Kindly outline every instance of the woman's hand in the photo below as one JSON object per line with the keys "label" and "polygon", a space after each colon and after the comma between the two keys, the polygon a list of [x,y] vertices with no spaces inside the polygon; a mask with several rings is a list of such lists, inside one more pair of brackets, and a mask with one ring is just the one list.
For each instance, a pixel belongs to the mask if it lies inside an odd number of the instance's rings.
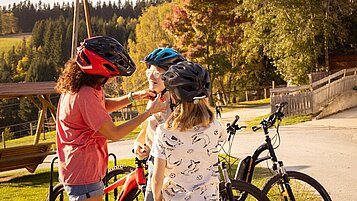
{"label": "woman's hand", "polygon": [[139,100],[154,100],[156,96],[156,94],[153,90],[149,89],[144,89],[146,90],[143,90],[135,92],[132,93],[133,98],[138,101]]}

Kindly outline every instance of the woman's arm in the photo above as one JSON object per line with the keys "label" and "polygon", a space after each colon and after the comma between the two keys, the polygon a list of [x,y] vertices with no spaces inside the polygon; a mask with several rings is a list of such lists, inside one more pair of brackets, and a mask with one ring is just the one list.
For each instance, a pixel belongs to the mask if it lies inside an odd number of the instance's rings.
{"label": "woman's arm", "polygon": [[[125,95],[118,98],[109,98],[105,100],[105,106],[107,111],[110,112],[116,111],[124,107],[125,107],[131,103],[129,99],[129,95]],[[157,95],[151,90],[147,89],[142,91],[134,92],[132,94],[132,98],[135,100],[149,100],[155,97]]]}
{"label": "woman's arm", "polygon": [[133,119],[123,124],[116,126],[114,124],[111,120],[109,120],[103,123],[99,130],[100,133],[105,136],[109,139],[113,141],[116,141],[122,138],[128,134],[132,131],[137,127],[151,115],[155,113],[165,111],[166,109],[166,103],[161,101],[159,97],[157,97],[153,102],[153,104],[143,113],[139,115]]}
{"label": "woman's arm", "polygon": [[164,176],[164,172],[166,165],[166,160],[155,157],[154,162],[154,169],[152,178],[151,182],[154,199],[156,201],[162,201],[162,192],[161,192],[163,184]]}

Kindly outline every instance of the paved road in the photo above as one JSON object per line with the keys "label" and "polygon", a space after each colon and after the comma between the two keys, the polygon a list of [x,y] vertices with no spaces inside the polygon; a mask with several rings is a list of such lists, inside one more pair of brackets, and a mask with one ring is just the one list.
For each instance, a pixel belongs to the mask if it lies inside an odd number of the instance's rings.
{"label": "paved road", "polygon": [[[283,160],[288,170],[298,170],[306,173],[318,180],[328,191],[334,201],[353,201],[357,200],[357,195],[355,191],[357,188],[357,175],[355,172],[357,168],[357,107],[322,120],[316,120],[296,125],[281,127],[281,145],[277,151],[278,159]],[[253,135],[248,129],[237,134],[234,143],[235,145],[232,151],[233,155],[242,158],[251,153],[264,141],[264,136],[258,133]],[[238,113],[242,121],[269,113],[270,111],[269,107],[265,106],[257,108],[241,110],[222,114],[222,123],[231,122],[235,115]],[[110,151],[116,153],[121,158],[129,158],[133,156],[130,152],[132,145],[132,141],[123,141],[121,142],[111,143],[109,147]]]}
{"label": "paved road", "polygon": [[[277,155],[280,160],[283,160],[288,169],[301,171],[306,173],[318,180],[329,192],[333,200],[338,201],[357,201],[357,195],[355,192],[357,189],[357,173],[356,175],[357,166],[357,108],[355,108],[332,116],[325,119],[317,120],[295,125],[281,127],[280,131],[281,135],[281,145],[277,150]],[[253,152],[264,140],[264,135],[252,135],[250,131],[245,131],[237,135],[234,142],[236,145],[233,154],[241,158]]]}
{"label": "paved road", "polygon": [[[357,168],[357,107],[327,118],[290,126],[281,127],[280,133],[282,142],[277,152],[278,158],[283,161],[288,169],[302,171],[312,176],[325,186],[334,201],[357,201],[357,195],[355,192],[357,189],[357,176],[356,172]],[[248,130],[239,132],[236,136],[234,143],[235,145],[232,154],[241,158],[251,153],[264,141],[264,137],[261,133],[253,134]],[[257,107],[259,108],[246,109],[230,112],[222,113],[222,123],[231,122],[237,113],[241,117],[240,122],[259,116],[270,113],[270,106]],[[120,158],[130,158],[134,156],[131,152],[133,141],[121,141],[109,144],[109,151],[114,153]],[[47,162],[41,166],[48,166]],[[49,157],[46,161],[50,161]]]}

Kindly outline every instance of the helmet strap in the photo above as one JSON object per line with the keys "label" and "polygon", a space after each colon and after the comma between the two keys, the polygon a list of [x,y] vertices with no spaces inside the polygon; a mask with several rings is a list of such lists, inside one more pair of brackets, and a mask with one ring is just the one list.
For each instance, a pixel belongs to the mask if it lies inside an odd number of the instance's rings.
{"label": "helmet strap", "polygon": [[104,87],[104,86],[108,80],[110,78],[106,77],[101,84],[102,87]]}
{"label": "helmet strap", "polygon": [[176,104],[174,103],[173,102],[171,96],[170,99],[170,108],[172,113],[175,109],[176,109],[179,104],[181,104],[181,100],[178,100]]}

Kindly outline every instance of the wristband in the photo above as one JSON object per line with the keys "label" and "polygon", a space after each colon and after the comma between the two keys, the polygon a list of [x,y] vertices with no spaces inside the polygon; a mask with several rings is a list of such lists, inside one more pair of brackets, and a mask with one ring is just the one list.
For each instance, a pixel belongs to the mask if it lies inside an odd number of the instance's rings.
{"label": "wristband", "polygon": [[135,102],[135,101],[132,95],[133,92],[129,92],[128,95],[128,99],[131,103]]}

